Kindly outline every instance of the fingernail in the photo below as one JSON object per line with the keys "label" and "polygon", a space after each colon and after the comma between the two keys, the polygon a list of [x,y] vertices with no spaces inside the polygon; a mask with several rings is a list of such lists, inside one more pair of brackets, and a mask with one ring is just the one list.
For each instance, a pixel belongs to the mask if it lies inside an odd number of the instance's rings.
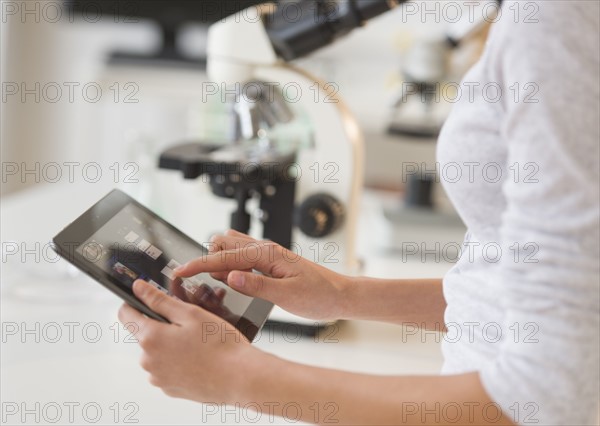
{"label": "fingernail", "polygon": [[186,265],[184,264],[185,265],[181,265],[175,268],[173,271],[176,273],[182,272],[185,268]]}
{"label": "fingernail", "polygon": [[142,280],[136,280],[133,285],[133,289],[136,294],[139,295],[143,295],[146,289],[145,286],[145,282]]}
{"label": "fingernail", "polygon": [[239,288],[243,288],[245,283],[245,278],[244,274],[239,272],[234,271],[229,274],[228,281],[229,285]]}

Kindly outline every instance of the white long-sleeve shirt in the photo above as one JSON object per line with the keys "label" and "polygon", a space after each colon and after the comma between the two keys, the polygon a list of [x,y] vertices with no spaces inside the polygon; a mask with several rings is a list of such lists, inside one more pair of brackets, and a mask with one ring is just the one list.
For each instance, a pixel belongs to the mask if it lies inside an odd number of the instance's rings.
{"label": "white long-sleeve shirt", "polygon": [[[439,138],[438,157],[442,183],[468,228],[461,258],[444,279],[444,292],[448,305],[445,315],[448,332],[444,340],[445,374],[479,371],[485,390],[509,418],[519,424],[562,425],[597,424],[600,378],[600,277],[600,164],[600,65],[600,9],[598,1],[543,1],[504,2],[498,22],[494,24],[483,57],[464,78],[460,97]],[[488,409],[489,417],[495,418],[494,409]]]}

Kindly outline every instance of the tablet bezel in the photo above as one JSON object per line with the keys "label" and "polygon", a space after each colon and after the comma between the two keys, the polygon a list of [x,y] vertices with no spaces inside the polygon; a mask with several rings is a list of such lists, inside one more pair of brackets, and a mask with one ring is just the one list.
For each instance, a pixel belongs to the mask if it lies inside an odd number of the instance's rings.
{"label": "tablet bezel", "polygon": [[[110,192],[55,236],[53,240],[54,248],[60,256],[71,263],[128,303],[149,317],[162,322],[169,322],[166,318],[154,312],[142,302],[133,294],[123,288],[123,284],[116,278],[86,260],[84,256],[75,249],[86,241],[119,212],[129,204],[132,204],[143,210],[153,218],[163,224],[183,238],[203,251],[207,252],[205,247],[188,236],[180,230],[122,191],[115,189]],[[234,326],[247,338],[252,341],[265,323],[273,306],[271,302],[258,298],[254,298]]]}

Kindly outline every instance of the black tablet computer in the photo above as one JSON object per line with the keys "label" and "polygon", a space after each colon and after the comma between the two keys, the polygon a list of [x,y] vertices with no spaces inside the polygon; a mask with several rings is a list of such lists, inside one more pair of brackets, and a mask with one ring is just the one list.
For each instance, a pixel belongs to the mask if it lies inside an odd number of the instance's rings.
{"label": "black tablet computer", "polygon": [[113,190],[60,232],[53,240],[55,250],[65,259],[79,268],[147,316],[163,322],[168,322],[165,318],[152,311],[133,294],[132,286],[135,279],[143,279],[162,291],[211,311],[231,323],[252,341],[268,317],[273,305],[264,300],[243,295],[205,273],[189,278],[174,278],[173,269],[189,260],[207,255],[208,250],[120,190]]}

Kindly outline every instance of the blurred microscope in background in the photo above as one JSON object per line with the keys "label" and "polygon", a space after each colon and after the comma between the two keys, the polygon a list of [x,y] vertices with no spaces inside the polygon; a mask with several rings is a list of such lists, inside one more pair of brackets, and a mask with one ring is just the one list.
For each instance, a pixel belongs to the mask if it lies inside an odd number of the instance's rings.
{"label": "blurred microscope in background", "polygon": [[[454,101],[461,95],[456,90],[465,73],[481,55],[490,26],[490,21],[484,13],[479,13],[479,19],[473,20],[464,15],[464,19],[448,24],[444,33],[436,36],[425,36],[407,43],[400,73],[401,88],[393,104],[390,122],[387,130],[388,134],[397,137],[399,143],[410,139],[413,143],[435,143]],[[401,252],[407,241],[420,242],[429,250],[437,250],[446,245],[457,243],[457,231],[465,230],[462,222],[454,211],[436,205],[434,193],[439,185],[440,173],[435,164],[420,164],[415,167],[406,167],[407,173],[402,176],[404,187],[404,198],[402,202],[384,207],[384,235],[389,236],[383,242],[383,247]],[[434,240],[424,241],[415,229],[424,228],[436,230]]]}

